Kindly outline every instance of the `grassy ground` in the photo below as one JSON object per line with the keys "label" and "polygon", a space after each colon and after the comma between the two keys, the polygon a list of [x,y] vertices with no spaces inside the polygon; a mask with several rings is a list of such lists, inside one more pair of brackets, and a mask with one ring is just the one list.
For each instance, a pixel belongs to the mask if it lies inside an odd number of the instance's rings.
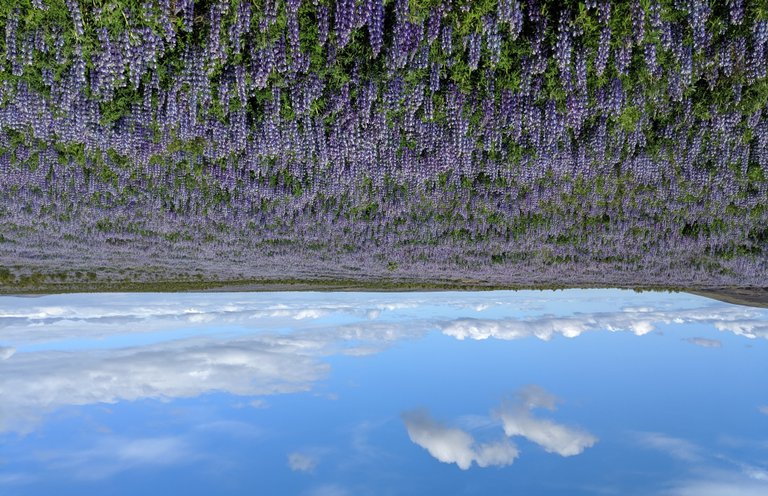
{"label": "grassy ground", "polygon": [[[369,281],[353,280],[300,280],[296,279],[276,280],[265,280],[253,279],[247,280],[209,281],[181,280],[142,282],[129,282],[121,281],[112,283],[103,281],[55,282],[47,282],[35,285],[0,285],[0,294],[9,295],[13,294],[24,295],[88,292],[179,292],[202,291],[206,292],[245,291],[429,291],[452,290],[497,290],[504,289],[517,290],[528,289],[547,290],[568,289],[570,286],[537,285],[521,286],[509,286],[489,284],[478,281],[461,280],[428,282],[414,281],[373,280]],[[681,291],[683,288],[663,287],[636,288],[627,286],[626,289]]]}

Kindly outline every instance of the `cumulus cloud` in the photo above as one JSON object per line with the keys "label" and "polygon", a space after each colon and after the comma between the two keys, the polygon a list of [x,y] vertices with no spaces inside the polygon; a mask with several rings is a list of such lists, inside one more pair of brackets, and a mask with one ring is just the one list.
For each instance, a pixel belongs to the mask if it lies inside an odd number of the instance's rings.
{"label": "cumulus cloud", "polygon": [[581,429],[562,425],[551,420],[538,418],[533,415],[531,411],[536,408],[543,408],[554,411],[557,400],[554,396],[537,386],[531,386],[518,393],[516,401],[504,405],[495,412],[501,421],[505,434],[510,437],[521,436],[541,446],[545,451],[558,454],[564,457],[578,455],[598,441],[596,437]]}
{"label": "cumulus cloud", "polygon": [[214,324],[262,329],[277,329],[289,326],[305,327],[326,317],[341,316],[364,319],[370,311],[380,312],[418,306],[416,302],[390,303],[382,296],[375,299],[326,294],[321,299],[311,293],[255,293],[251,294],[238,293],[234,294],[177,294],[172,297],[161,295],[116,294],[101,298],[103,305],[94,304],[94,298],[85,299],[82,295],[53,295],[29,301],[0,297],[0,327],[3,331],[3,338],[11,344],[38,343],[77,338],[100,338],[122,332],[129,325],[134,333],[204,327]]}
{"label": "cumulus cloud", "polygon": [[288,455],[288,463],[289,467],[292,471],[305,472],[312,472],[318,464],[316,458],[308,454],[299,452],[293,452]]}
{"label": "cumulus cloud", "polygon": [[545,419],[538,419],[528,414],[519,411],[514,413],[506,412],[500,414],[503,423],[505,434],[509,436],[521,436],[541,446],[545,451],[566,457],[580,454],[587,448],[591,447],[597,442],[597,438],[585,431],[568,427]]}
{"label": "cumulus cloud", "polygon": [[481,340],[491,338],[510,340],[519,339],[533,336],[546,341],[556,334],[561,334],[567,337],[575,337],[590,329],[590,323],[579,318],[553,318],[534,320],[500,319],[496,320],[467,318],[451,320],[440,325],[443,333],[460,340],[467,339]]}
{"label": "cumulus cloud", "polygon": [[80,405],[152,398],[159,399],[192,397],[209,392],[222,391],[237,395],[254,396],[308,390],[314,382],[326,376],[330,367],[312,356],[313,346],[301,340],[291,343],[286,338],[276,342],[266,337],[257,337],[227,341],[197,339],[120,349],[22,353],[4,362],[0,375],[0,395],[3,399],[3,407],[0,411],[0,431],[10,429],[24,431],[34,426],[34,421],[41,415],[63,405]]}
{"label": "cumulus cloud", "polygon": [[[268,330],[195,336],[169,341],[167,335],[152,336],[149,344],[121,347],[111,347],[100,341],[97,349],[92,346],[58,351],[27,351],[14,355],[13,360],[0,360],[0,395],[3,399],[3,406],[0,410],[0,432],[10,430],[29,432],[43,415],[65,405],[80,405],[149,399],[188,398],[211,392],[223,392],[244,396],[260,396],[310,390],[313,384],[327,375],[331,367],[322,358],[336,354],[363,355],[381,352],[398,340],[422,336],[430,330],[428,321],[389,322],[364,320],[362,324],[354,323],[331,327],[320,325],[300,327],[289,333]],[[133,339],[133,326],[123,326],[113,332],[116,337]]]}
{"label": "cumulus cloud", "polygon": [[[501,422],[506,437],[521,436],[541,446],[545,451],[558,454],[565,457],[577,455],[595,444],[599,439],[582,429],[566,426],[547,419],[536,418],[530,411],[536,408],[554,410],[558,399],[550,393],[537,386],[530,386],[518,392],[513,402],[504,405],[493,413]],[[516,446],[507,439],[485,444],[478,443],[470,433],[458,428],[446,426],[433,419],[426,411],[411,411],[402,415],[410,438],[414,443],[426,449],[436,459],[445,463],[454,463],[460,468],[467,471],[474,462],[481,467],[510,465],[518,456],[519,452]],[[473,421],[472,424],[487,427],[490,423]]]}
{"label": "cumulus cloud", "polygon": [[742,320],[725,321],[715,322],[714,326],[721,331],[726,331],[752,339],[759,338],[763,338],[768,339],[768,321],[755,319],[749,320],[746,319]]}
{"label": "cumulus cloud", "polygon": [[480,312],[492,307],[497,311],[540,313],[521,318],[463,318],[435,323],[445,334],[461,339],[518,339],[532,336],[547,341],[555,336],[576,337],[586,332],[599,330],[626,331],[641,335],[652,332],[660,324],[697,322],[715,323],[717,328],[749,337],[768,336],[768,321],[764,310],[718,304],[683,310],[665,310],[663,305],[620,305],[637,299],[648,300],[649,296],[617,291],[613,296],[620,310],[612,312],[586,312],[560,316],[544,313],[548,307],[554,308],[558,302],[583,303],[582,309],[601,308],[593,301],[595,292],[561,292],[543,299],[543,293],[524,292],[493,292],[458,296],[452,293],[417,294],[382,294],[323,293],[322,299],[313,293],[261,293],[153,295],[118,294],[109,296],[103,305],[94,304],[94,300],[80,295],[55,295],[32,299],[0,298],[0,324],[5,345],[20,348],[23,344],[99,338],[122,334],[130,327],[133,334],[206,328],[215,325],[244,330],[297,329],[313,328],[333,317],[358,322],[380,321],[395,313],[420,318],[416,312],[422,307],[443,308],[450,313],[460,309]]}
{"label": "cumulus cloud", "polygon": [[[284,328],[288,325],[301,327],[332,317],[363,319],[384,318],[393,313],[414,315],[422,307],[481,310],[491,306],[518,311],[532,308],[531,303],[551,302],[557,300],[591,300],[593,295],[582,292],[560,292],[555,299],[547,297],[545,293],[526,291],[515,292],[496,291],[479,293],[436,292],[428,295],[417,293],[322,293],[321,297],[311,292],[175,294],[120,294],[100,295],[97,299],[87,295],[50,295],[32,299],[0,297],[0,328],[8,345],[18,346],[23,343],[38,343],[85,337],[99,338],[121,332],[127,326],[132,326],[133,333],[184,328],[197,328],[214,324],[263,329]],[[617,292],[616,298],[630,298],[625,292]],[[32,328],[36,329],[34,333],[27,332]]]}
{"label": "cumulus cloud", "polygon": [[629,332],[638,335],[644,335],[654,331],[660,324],[677,324],[698,323],[711,324],[718,330],[730,332],[752,338],[760,336],[768,338],[768,322],[766,312],[762,310],[742,307],[719,305],[713,308],[709,307],[679,310],[657,310],[641,307],[626,307],[616,312],[577,313],[566,316],[541,315],[522,318],[505,318],[493,319],[463,318],[437,323],[443,333],[460,340],[467,339],[482,340],[490,338],[506,340],[512,340],[533,337],[547,341],[558,335],[571,338],[579,336],[584,333],[596,331]]}
{"label": "cumulus cloud", "polygon": [[[676,311],[664,310],[662,305],[623,306],[620,311],[577,314],[564,316],[531,315],[532,292],[507,292],[480,294],[399,294],[295,293],[140,295],[122,294],[103,296],[104,305],[94,305],[94,298],[81,295],[57,295],[27,300],[0,298],[0,327],[4,343],[0,351],[0,395],[4,402],[0,412],[0,430],[27,428],[36,417],[61,406],[151,398],[190,397],[214,391],[250,396],[305,390],[328,373],[329,367],[321,358],[334,354],[365,355],[380,352],[399,340],[419,338],[436,328],[459,339],[514,339],[532,336],[547,340],[557,335],[574,337],[588,331],[605,330],[650,333],[658,323],[710,322],[749,337],[760,335],[764,312],[749,308],[720,306]],[[526,318],[435,320],[418,313],[422,306],[449,309],[446,315],[473,308],[477,311],[490,300],[496,313],[505,308],[516,311],[528,305]],[[565,300],[590,302],[590,292],[563,292],[548,300],[538,296],[537,306]],[[223,328],[223,332],[207,337],[211,327]],[[67,341],[66,348],[55,341]],[[67,351],[54,351],[58,345]]]}
{"label": "cumulus cloud", "polygon": [[718,348],[722,347],[722,342],[718,340],[704,338],[698,337],[691,337],[684,340],[690,343],[701,347],[712,348]]}
{"label": "cumulus cloud", "polygon": [[[336,354],[363,355],[381,352],[398,340],[422,336],[430,330],[428,321],[388,322],[363,320],[366,314],[360,314],[362,322],[330,327],[321,323],[291,327],[290,333],[273,330],[248,330],[207,335],[205,330],[185,333],[194,337],[171,339],[164,332],[144,338],[149,344],[124,345],[135,342],[134,327],[122,325],[108,331],[116,340],[115,345],[104,339],[82,347],[68,346],[66,351],[46,350],[53,345],[45,345],[42,350],[17,353],[12,360],[0,360],[0,396],[4,399],[0,412],[0,430],[29,431],[43,415],[62,406],[153,399],[188,398],[211,392],[223,392],[244,396],[260,396],[309,390],[314,383],[327,375],[331,367],[322,358]],[[305,323],[311,316],[296,307],[293,316],[302,318],[293,322]],[[236,311],[237,304],[225,304],[220,311]],[[64,309],[41,312],[46,315],[66,313]],[[27,327],[25,335],[35,335],[37,331]],[[284,312],[282,308],[271,304],[276,312]]]}
{"label": "cumulus cloud", "polygon": [[474,462],[480,467],[511,465],[518,455],[518,450],[512,443],[504,439],[490,443],[479,443],[467,432],[457,428],[448,427],[437,421],[424,411],[413,411],[404,413],[402,417],[408,432],[411,441],[425,449],[435,458],[444,463],[455,463],[461,470],[468,470]]}

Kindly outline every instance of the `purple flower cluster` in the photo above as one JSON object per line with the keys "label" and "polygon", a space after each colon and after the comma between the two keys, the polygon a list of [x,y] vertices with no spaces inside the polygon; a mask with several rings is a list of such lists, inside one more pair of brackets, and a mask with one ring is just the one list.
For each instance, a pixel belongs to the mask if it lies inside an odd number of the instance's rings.
{"label": "purple flower cluster", "polygon": [[74,24],[75,32],[78,37],[84,37],[84,31],[83,20],[78,0],[65,0],[65,3]]}
{"label": "purple flower cluster", "polygon": [[704,0],[690,0],[689,14],[691,27],[693,35],[693,42],[694,52],[703,52],[708,45],[710,36],[707,30],[707,21],[711,12],[708,1]]}
{"label": "purple flower cluster", "polygon": [[465,42],[467,53],[467,62],[470,70],[474,70],[477,69],[481,54],[481,36],[477,33],[470,33],[465,40]]}
{"label": "purple flower cluster", "polygon": [[350,37],[355,21],[355,0],[338,0],[336,3],[336,8],[334,18],[335,23],[334,25],[338,46],[340,48],[344,48],[349,41]]}
{"label": "purple flower cluster", "polygon": [[176,0],[174,3],[175,7],[174,12],[176,15],[180,15],[182,22],[182,30],[188,32],[192,31],[194,11],[194,0]]}
{"label": "purple flower cluster", "polygon": [[602,76],[607,66],[610,52],[611,30],[609,26],[604,26],[601,31],[600,37],[599,39],[597,53],[594,64],[595,72],[598,76]]}
{"label": "purple flower cluster", "polygon": [[366,0],[371,3],[371,7],[367,10],[369,11],[368,29],[371,46],[374,56],[378,56],[382,48],[383,44],[384,9],[383,4],[383,0]]}

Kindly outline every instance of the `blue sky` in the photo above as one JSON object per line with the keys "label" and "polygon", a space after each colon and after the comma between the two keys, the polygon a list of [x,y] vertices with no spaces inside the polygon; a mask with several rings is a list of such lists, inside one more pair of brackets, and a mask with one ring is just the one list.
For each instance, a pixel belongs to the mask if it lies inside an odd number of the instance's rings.
{"label": "blue sky", "polygon": [[639,293],[616,290],[569,290],[534,292],[121,294],[73,295],[0,299],[0,493],[12,495],[101,493],[108,494],[165,493],[171,488],[190,494],[294,494],[305,495],[382,494],[568,494],[768,495],[768,359],[768,311],[730,305],[680,293]]}

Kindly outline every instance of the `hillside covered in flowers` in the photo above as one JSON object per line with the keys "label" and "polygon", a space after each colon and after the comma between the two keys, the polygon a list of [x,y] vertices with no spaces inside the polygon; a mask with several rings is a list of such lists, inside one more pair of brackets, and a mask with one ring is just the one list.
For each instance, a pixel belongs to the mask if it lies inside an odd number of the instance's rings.
{"label": "hillside covered in flowers", "polygon": [[324,280],[450,282],[499,285],[766,286],[768,272],[768,0],[634,0],[630,1],[468,0],[19,0],[0,2],[0,287],[10,288],[127,281]]}

